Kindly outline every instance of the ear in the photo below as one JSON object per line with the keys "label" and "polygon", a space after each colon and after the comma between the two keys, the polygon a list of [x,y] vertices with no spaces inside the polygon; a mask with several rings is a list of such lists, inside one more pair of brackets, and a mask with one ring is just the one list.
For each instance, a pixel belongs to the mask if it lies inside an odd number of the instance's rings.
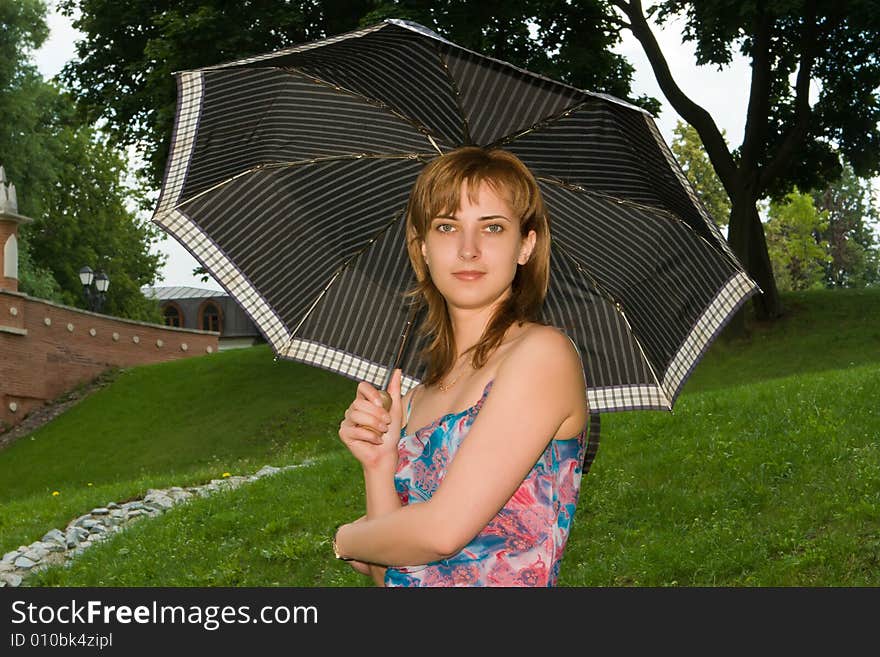
{"label": "ear", "polygon": [[426,246],[424,241],[422,241],[421,244],[421,252],[426,262],[427,262]]}
{"label": "ear", "polygon": [[519,265],[525,265],[529,260],[534,249],[536,241],[536,233],[534,230],[530,230],[527,236],[523,238],[519,256],[517,260]]}

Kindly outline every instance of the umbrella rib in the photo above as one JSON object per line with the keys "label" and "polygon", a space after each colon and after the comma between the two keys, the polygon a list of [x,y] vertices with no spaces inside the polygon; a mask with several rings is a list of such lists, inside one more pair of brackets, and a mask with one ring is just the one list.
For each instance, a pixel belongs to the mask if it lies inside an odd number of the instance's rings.
{"label": "umbrella rib", "polygon": [[416,120],[401,113],[385,103],[377,99],[347,88],[338,85],[306,72],[299,68],[292,66],[283,66],[282,70],[295,73],[302,76],[318,85],[323,86],[353,97],[359,98],[371,106],[384,110],[410,125],[425,136],[437,152],[442,155],[442,151],[437,144],[433,135],[427,126]]}
{"label": "umbrella rib", "polygon": [[591,100],[589,98],[578,102],[571,106],[553,115],[535,123],[529,127],[509,134],[499,138],[487,146],[488,149],[495,148],[500,148],[516,140],[517,139],[549,125],[561,119],[566,117],[575,111],[587,105]]}
{"label": "umbrella rib", "polygon": [[179,209],[188,204],[237,180],[238,178],[265,170],[297,167],[305,165],[328,162],[365,159],[376,160],[384,159],[417,160],[428,163],[435,155],[431,153],[378,154],[364,153],[353,153],[344,155],[324,156],[303,160],[284,162],[273,162],[260,164],[242,171],[179,203],[166,211],[163,215]]}
{"label": "umbrella rib", "polygon": [[587,189],[583,186],[558,179],[545,176],[536,176],[536,180],[543,182],[572,191],[614,202],[615,203],[632,207],[641,210],[659,214],[683,224],[688,226],[688,224],[671,212],[663,208],[641,203],[602,192]]}
{"label": "umbrella rib", "polygon": [[644,361],[647,365],[653,378],[658,390],[663,396],[670,409],[672,405],[664,389],[650,360],[646,354],[624,311],[622,304],[616,300],[612,294],[599,284],[597,280],[575,256],[562,244],[557,237],[554,241],[561,253],[567,257],[573,262],[579,273],[588,278],[600,294],[613,304],[624,321],[629,331],[630,335],[638,347]]}
{"label": "umbrella rib", "polygon": [[[693,186],[688,180],[683,171],[680,164],[671,152],[668,146],[659,134],[657,127],[653,120],[646,120],[646,124],[660,151],[673,173],[678,182],[698,212],[709,225],[712,232],[719,238],[723,238],[717,225],[711,217]],[[743,269],[725,240],[723,251],[728,258],[737,268]]]}
{"label": "umbrella rib", "polygon": [[[654,215],[658,215],[671,220],[690,231],[695,237],[701,240],[714,250],[718,251],[718,245],[709,241],[692,226],[673,213],[663,208],[640,203],[627,199],[620,198],[606,193],[589,190],[581,186],[554,178],[542,176],[536,176],[536,180],[578,193],[613,202],[619,205],[627,206]],[[741,265],[735,262],[731,262],[737,270],[743,271]],[[724,255],[729,259],[726,253]]]}
{"label": "umbrella rib", "polygon": [[[673,213],[663,208],[640,203],[601,192],[589,190],[579,185],[544,176],[536,176],[537,180],[573,191],[581,193],[635,208],[641,210],[659,214],[675,221],[687,228],[697,237],[717,251],[718,246],[713,244],[686,222]],[[567,116],[588,104],[591,99],[586,99],[554,115],[534,124],[528,128],[501,138],[486,147],[488,148],[500,148],[524,136],[549,125]],[[742,267],[736,261],[731,261],[738,270]],[[730,256],[722,246],[725,255],[730,261]]]}
{"label": "umbrella rib", "polygon": [[464,144],[469,145],[474,144],[470,131],[469,122],[463,106],[461,102],[461,91],[450,70],[447,62],[440,50],[438,43],[434,43],[434,49],[437,55],[441,68],[448,79],[454,93],[454,99],[461,118]]}
{"label": "umbrella rib", "polygon": [[376,233],[363,247],[353,254],[344,262],[340,265],[331,277],[329,281],[321,291],[295,328],[290,333],[286,351],[289,351],[290,346],[296,334],[315,309],[317,305],[333,284],[342,273],[375,242],[392,227],[395,225],[402,215],[403,210],[398,210],[393,216],[391,220]]}

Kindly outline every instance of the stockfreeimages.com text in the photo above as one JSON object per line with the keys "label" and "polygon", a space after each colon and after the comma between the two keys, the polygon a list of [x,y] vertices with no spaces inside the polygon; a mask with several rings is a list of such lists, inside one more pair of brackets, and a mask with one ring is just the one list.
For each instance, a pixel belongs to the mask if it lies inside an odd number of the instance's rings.
{"label": "stockfreeimages.com text", "polygon": [[318,609],[314,606],[263,606],[252,616],[250,606],[190,605],[160,605],[156,600],[148,605],[106,605],[99,600],[92,600],[82,603],[72,600],[69,604],[53,605],[37,605],[20,600],[12,602],[13,624],[29,623],[34,624],[96,624],[128,623],[149,624],[183,624],[202,625],[206,630],[214,631],[224,624],[262,623],[267,624],[309,623],[318,624]]}

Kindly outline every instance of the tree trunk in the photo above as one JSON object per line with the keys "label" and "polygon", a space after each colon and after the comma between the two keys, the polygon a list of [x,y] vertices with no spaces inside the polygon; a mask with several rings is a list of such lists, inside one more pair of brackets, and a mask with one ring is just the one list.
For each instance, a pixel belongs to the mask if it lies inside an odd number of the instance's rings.
{"label": "tree trunk", "polygon": [[749,242],[750,264],[748,272],[761,288],[762,293],[753,297],[754,306],[757,319],[762,320],[772,320],[781,316],[783,310],[771,264],[765,235],[756,206],[752,203],[752,226],[749,232]]}
{"label": "tree trunk", "polygon": [[[728,243],[745,270],[760,286],[762,293],[755,296],[753,300],[756,316],[760,319],[770,319],[780,316],[782,310],[778,292],[770,261],[764,232],[757,209],[756,200],[747,190],[731,195],[732,207],[728,235]],[[745,312],[744,306],[733,317],[724,333],[727,338],[743,337],[746,333]]]}

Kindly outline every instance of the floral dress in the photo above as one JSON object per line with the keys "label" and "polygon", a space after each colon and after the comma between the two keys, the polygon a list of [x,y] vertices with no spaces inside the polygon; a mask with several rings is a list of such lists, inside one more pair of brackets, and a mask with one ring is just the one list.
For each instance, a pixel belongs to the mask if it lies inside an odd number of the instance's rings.
{"label": "floral dress", "polygon": [[[414,567],[388,567],[385,576],[385,586],[554,586],[557,581],[561,559],[566,545],[579,494],[586,437],[586,425],[581,433],[570,439],[552,440],[516,491],[502,509],[476,537],[457,554],[448,559]],[[399,445],[399,459],[395,481],[396,492],[404,505],[428,501],[442,482],[448,467],[478,414],[492,387],[490,380],[477,404],[458,413],[448,414],[408,435],[402,429]]]}

